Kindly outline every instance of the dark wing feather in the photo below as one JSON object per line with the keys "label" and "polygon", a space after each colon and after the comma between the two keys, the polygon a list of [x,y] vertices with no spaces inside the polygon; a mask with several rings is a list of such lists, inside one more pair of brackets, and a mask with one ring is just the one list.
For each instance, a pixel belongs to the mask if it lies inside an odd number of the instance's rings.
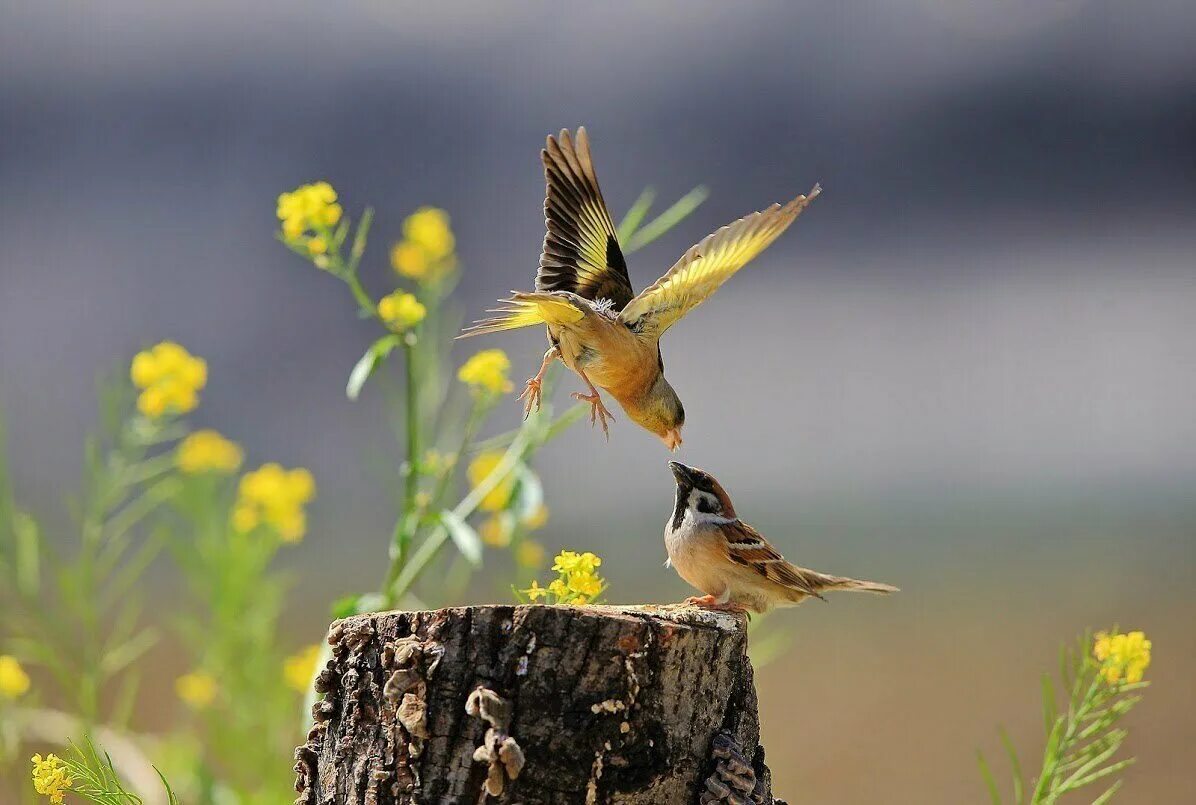
{"label": "dark wing feather", "polygon": [[823,599],[820,590],[826,586],[820,574],[796,566],[786,561],[757,530],[739,519],[723,526],[731,561],[751,568],[772,582],[798,591],[805,594]]}
{"label": "dark wing feather", "polygon": [[589,300],[609,299],[615,310],[621,310],[633,296],[625,260],[618,242],[615,228],[602,196],[591,160],[588,138],[584,128],[578,128],[575,142],[568,130],[562,130],[557,138],[549,136],[542,154],[546,180],[545,218],[546,232],[536,283],[537,291],[569,291]]}

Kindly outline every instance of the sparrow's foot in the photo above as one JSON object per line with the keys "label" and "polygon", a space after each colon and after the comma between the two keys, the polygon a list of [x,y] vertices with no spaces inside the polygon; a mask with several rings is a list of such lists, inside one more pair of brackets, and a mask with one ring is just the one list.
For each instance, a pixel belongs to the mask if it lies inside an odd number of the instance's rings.
{"label": "sparrow's foot", "polygon": [[588,395],[578,392],[574,392],[571,396],[576,400],[589,403],[591,406],[591,425],[599,421],[607,440],[609,437],[608,417],[613,423],[614,417],[605,406],[602,401],[601,396],[596,392],[592,394]]}
{"label": "sparrow's foot", "polygon": [[708,609],[723,611],[739,614],[748,614],[747,608],[741,604],[730,602],[720,602],[714,595],[706,595],[704,596],[692,596],[686,599],[684,603],[687,605],[696,606]]}
{"label": "sparrow's foot", "polygon": [[541,406],[542,382],[538,376],[526,381],[525,389],[517,399],[525,400],[525,420],[529,417],[533,410],[539,411]]}

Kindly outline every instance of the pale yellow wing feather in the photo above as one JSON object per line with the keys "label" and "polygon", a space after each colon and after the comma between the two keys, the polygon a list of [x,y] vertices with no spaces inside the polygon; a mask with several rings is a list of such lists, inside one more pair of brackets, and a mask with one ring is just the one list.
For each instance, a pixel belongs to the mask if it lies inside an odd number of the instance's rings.
{"label": "pale yellow wing feather", "polygon": [[499,301],[503,307],[486,311],[498,315],[476,322],[457,337],[462,338],[543,324],[564,325],[578,322],[585,316],[585,312],[565,294],[551,293],[526,293],[512,292],[512,298]]}
{"label": "pale yellow wing feather", "polygon": [[640,332],[651,332],[658,335],[710,296],[731,276],[771,244],[821,191],[817,184],[808,194],[800,195],[783,206],[776,204],[721,228],[688,250],[667,273],[629,302],[620,313],[620,320]]}

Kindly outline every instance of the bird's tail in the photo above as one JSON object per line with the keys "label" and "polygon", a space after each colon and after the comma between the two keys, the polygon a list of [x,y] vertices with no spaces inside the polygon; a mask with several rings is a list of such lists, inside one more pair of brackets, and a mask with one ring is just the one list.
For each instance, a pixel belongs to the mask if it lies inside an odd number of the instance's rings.
{"label": "bird's tail", "polygon": [[487,334],[542,324],[554,324],[558,325],[574,323],[584,318],[584,313],[565,298],[551,293],[526,293],[512,292],[511,298],[499,301],[502,307],[486,311],[497,315],[476,322],[461,333],[458,338]]}
{"label": "bird's tail", "polygon": [[855,591],[884,594],[899,592],[899,588],[894,586],[882,583],[845,577],[829,576],[822,576],[822,590],[840,590]]}

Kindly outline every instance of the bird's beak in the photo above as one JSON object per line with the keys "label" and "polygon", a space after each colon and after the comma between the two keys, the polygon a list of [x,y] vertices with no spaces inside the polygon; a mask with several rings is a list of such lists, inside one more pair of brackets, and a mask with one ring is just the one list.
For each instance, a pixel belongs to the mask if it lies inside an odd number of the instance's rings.
{"label": "bird's beak", "polygon": [[693,482],[693,476],[691,468],[677,461],[669,461],[668,465],[678,483],[692,486]]}
{"label": "bird's beak", "polygon": [[670,451],[674,451],[682,445],[682,439],[679,428],[672,428],[660,437],[663,442]]}

